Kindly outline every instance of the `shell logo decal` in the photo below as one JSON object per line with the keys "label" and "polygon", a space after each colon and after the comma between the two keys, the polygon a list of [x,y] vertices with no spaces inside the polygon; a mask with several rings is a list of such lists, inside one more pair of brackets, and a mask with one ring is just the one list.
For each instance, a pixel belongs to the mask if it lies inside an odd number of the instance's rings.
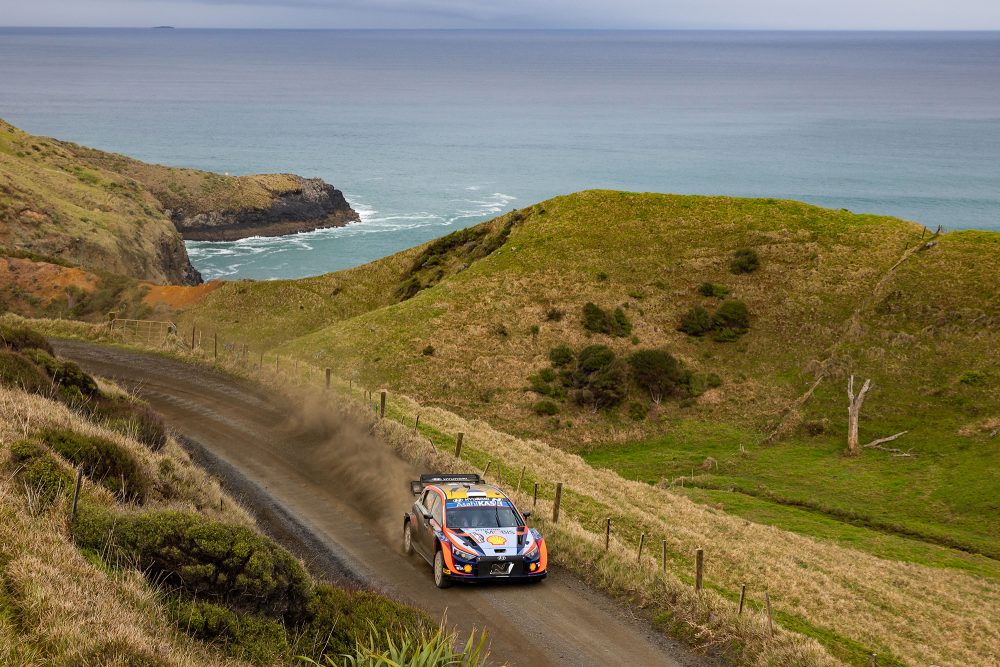
{"label": "shell logo decal", "polygon": [[500,535],[494,534],[487,537],[486,541],[490,544],[496,546],[505,545],[507,541],[504,537]]}

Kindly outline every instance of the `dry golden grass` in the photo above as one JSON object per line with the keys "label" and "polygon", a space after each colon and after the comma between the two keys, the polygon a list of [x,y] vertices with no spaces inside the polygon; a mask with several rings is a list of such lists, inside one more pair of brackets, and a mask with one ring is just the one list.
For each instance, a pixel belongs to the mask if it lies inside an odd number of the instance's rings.
{"label": "dry golden grass", "polygon": [[[71,543],[68,527],[68,500],[65,496],[50,509],[40,509],[31,500],[30,490],[21,489],[6,464],[9,444],[41,428],[59,427],[112,439],[142,460],[147,470],[158,471],[152,501],[155,506],[194,509],[224,520],[248,524],[251,520],[244,510],[223,494],[217,483],[193,464],[174,441],[154,455],[133,439],[97,427],[58,403],[40,397],[0,388],[0,459],[6,471],[0,474],[0,664],[14,666],[116,666],[185,667],[199,665],[242,665],[177,632],[164,615],[156,593],[139,572],[128,569],[111,573],[90,563]],[[114,502],[108,492],[99,487],[88,487],[87,493]]]}

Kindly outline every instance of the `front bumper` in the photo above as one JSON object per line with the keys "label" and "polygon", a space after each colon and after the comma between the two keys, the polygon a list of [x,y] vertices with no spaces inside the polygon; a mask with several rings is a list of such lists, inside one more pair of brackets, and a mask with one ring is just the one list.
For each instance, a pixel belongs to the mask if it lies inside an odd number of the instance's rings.
{"label": "front bumper", "polygon": [[481,556],[473,561],[465,561],[455,558],[446,558],[447,568],[445,576],[455,581],[518,580],[537,580],[544,579],[547,575],[547,571],[541,568],[538,559],[529,559],[522,556]]}

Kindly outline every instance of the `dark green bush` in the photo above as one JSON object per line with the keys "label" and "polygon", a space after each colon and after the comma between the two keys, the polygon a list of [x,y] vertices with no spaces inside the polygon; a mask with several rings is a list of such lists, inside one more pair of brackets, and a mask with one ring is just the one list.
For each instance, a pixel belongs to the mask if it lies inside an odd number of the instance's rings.
{"label": "dark green bush", "polygon": [[745,333],[750,328],[750,318],[748,308],[744,302],[736,300],[729,300],[722,303],[718,308],[712,318],[713,324],[716,329],[730,329],[739,334]]}
{"label": "dark green bush", "polygon": [[730,265],[731,272],[736,274],[745,273],[751,273],[757,270],[760,265],[760,258],[755,250],[747,248],[740,248],[734,252]]}
{"label": "dark green bush", "polygon": [[658,402],[665,397],[685,392],[687,376],[682,365],[670,354],[664,350],[652,349],[635,351],[629,358],[629,363],[633,381],[641,388],[648,392],[654,402]]}
{"label": "dark green bush", "polygon": [[567,366],[573,362],[575,358],[575,355],[572,349],[567,345],[561,344],[552,348],[549,353],[549,358],[555,368],[561,368]]}
{"label": "dark green bush", "polygon": [[89,478],[105,487],[123,501],[144,502],[148,491],[148,484],[141,466],[126,450],[119,445],[103,438],[84,435],[73,431],[57,429],[50,429],[38,433],[39,439],[64,458],[76,466],[80,466]]}
{"label": "dark green bush", "polygon": [[99,396],[99,389],[93,378],[87,374],[74,362],[58,359],[41,350],[35,349],[25,349],[24,355],[40,366],[59,387],[65,398],[79,395],[85,398],[91,398]]}
{"label": "dark green bush", "polygon": [[433,345],[428,344],[428,345],[424,347],[422,351],[422,355],[427,356],[433,356],[435,352],[435,349]]}
{"label": "dark green bush", "polygon": [[38,495],[38,498],[44,506],[50,506],[64,490],[71,488],[74,482],[72,475],[65,469],[47,449],[38,443],[30,440],[20,440],[11,445],[11,462],[17,479],[29,489]]}
{"label": "dark green bush", "polygon": [[102,397],[88,407],[91,418],[114,430],[133,437],[153,451],[159,451],[167,442],[167,430],[161,415],[154,410],[145,402],[123,397]]}
{"label": "dark green bush", "polygon": [[550,416],[558,414],[560,412],[558,404],[551,400],[547,399],[544,399],[537,402],[533,405],[533,410],[536,415],[543,416]]}
{"label": "dark green bush", "polygon": [[42,368],[23,355],[7,349],[0,349],[0,386],[23,390],[30,393],[45,394],[52,388],[52,383]]}
{"label": "dark green bush", "polygon": [[552,368],[543,368],[539,373],[539,377],[545,382],[553,382],[556,378],[556,371]]}
{"label": "dark green bush", "polygon": [[700,306],[695,306],[686,312],[682,317],[679,330],[691,336],[702,336],[712,330],[713,326],[713,322],[712,317],[706,309]]}
{"label": "dark green bush", "polygon": [[577,368],[585,374],[589,374],[608,367],[615,361],[616,356],[613,350],[607,346],[598,344],[588,346],[582,349],[578,356]]}
{"label": "dark green bush", "polygon": [[649,409],[647,405],[640,402],[634,401],[628,404],[628,414],[630,418],[636,421],[641,421],[645,419],[648,413]]}
{"label": "dark green bush", "polygon": [[311,582],[304,569],[290,553],[267,538],[244,526],[230,525],[210,520],[198,514],[174,511],[160,511],[137,514],[120,514],[103,507],[87,506],[74,525],[75,540],[81,548],[106,555],[109,563],[133,563],[147,578],[163,587],[178,589],[195,598],[226,605],[238,612],[267,615],[292,625],[305,621],[311,594]]}
{"label": "dark green bush", "polygon": [[585,379],[574,395],[576,402],[582,405],[591,405],[600,409],[608,409],[620,404],[625,398],[627,394],[628,375],[623,364],[618,360],[614,360],[611,364],[585,376]]}
{"label": "dark green bush", "polygon": [[289,660],[292,652],[288,642],[288,634],[283,624],[277,620],[265,616],[249,613],[239,614],[224,606],[203,600],[191,600],[175,597],[168,601],[167,608],[170,619],[180,629],[194,638],[217,645],[228,655],[234,658],[258,664],[271,664]]}
{"label": "dark green bush", "polygon": [[593,303],[589,302],[583,306],[583,327],[588,331],[621,337],[631,334],[632,325],[621,308],[617,308],[611,313]]}
{"label": "dark green bush", "polygon": [[54,355],[53,349],[46,338],[42,335],[26,327],[14,327],[0,324],[0,347],[6,347],[16,352],[27,349],[36,349],[44,351],[50,355]]}
{"label": "dark green bush", "polygon": [[710,282],[704,282],[699,286],[698,291],[702,296],[716,298],[724,298],[730,291],[726,286],[716,285]]}

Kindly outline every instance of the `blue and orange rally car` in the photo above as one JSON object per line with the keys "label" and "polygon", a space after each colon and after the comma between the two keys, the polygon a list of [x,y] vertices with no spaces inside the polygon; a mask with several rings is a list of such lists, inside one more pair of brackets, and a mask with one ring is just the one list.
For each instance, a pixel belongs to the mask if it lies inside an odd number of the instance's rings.
{"label": "blue and orange rally car", "polygon": [[417,497],[411,511],[404,514],[403,533],[403,547],[407,554],[418,553],[432,564],[435,584],[440,588],[447,588],[455,581],[474,581],[508,579],[538,582],[547,576],[547,552],[544,540],[538,531],[525,525],[530,513],[521,513],[507,496],[495,486],[484,483],[478,474],[426,474],[411,483],[411,490]]}

